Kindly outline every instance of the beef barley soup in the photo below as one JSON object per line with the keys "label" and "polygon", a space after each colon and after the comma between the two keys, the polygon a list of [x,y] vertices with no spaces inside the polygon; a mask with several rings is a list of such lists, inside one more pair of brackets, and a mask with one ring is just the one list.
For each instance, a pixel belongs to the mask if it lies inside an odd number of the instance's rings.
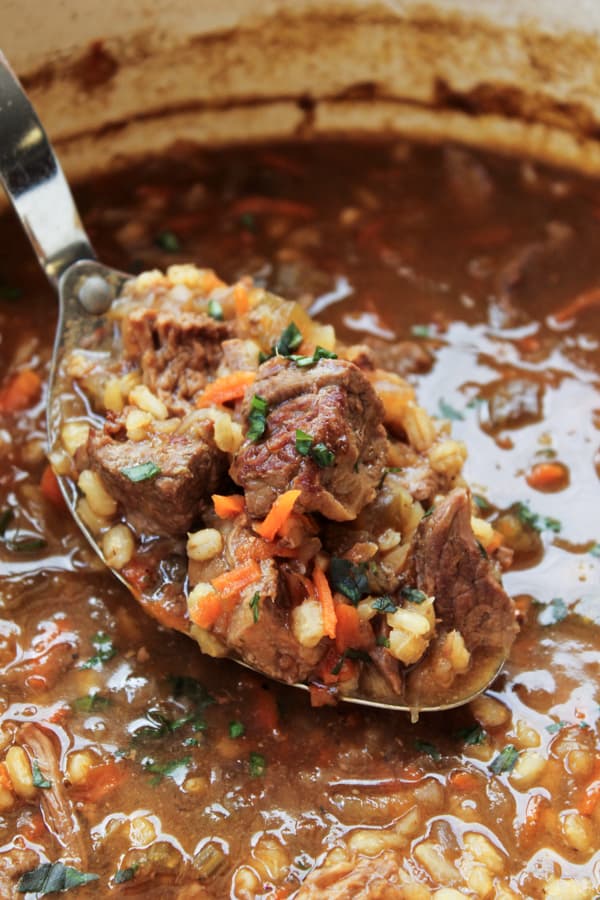
{"label": "beef barley soup", "polygon": [[[599,287],[600,187],[591,180],[463,150],[391,143],[320,143],[209,152],[177,146],[169,163],[151,159],[125,173],[81,184],[77,199],[100,258],[127,271],[165,271],[152,277],[169,293],[200,279],[207,321],[197,353],[228,342],[234,363],[199,383],[197,360],[164,352],[175,326],[147,329],[139,291],[117,325],[133,362],[118,378],[147,369],[127,386],[131,434],[158,447],[153,465],[169,472],[174,434],[164,424],[148,435],[139,413],[164,423],[193,414],[195,424],[181,441],[189,480],[170,506],[158,483],[140,506],[131,487],[148,477],[123,477],[118,419],[124,390],[86,366],[71,373],[80,390],[97,389],[104,405],[89,412],[99,434],[107,411],[115,424],[108,438],[92,437],[75,421],[62,444],[70,444],[89,521],[99,520],[105,554],[125,566],[151,558],[163,625],[148,617],[94,556],[71,521],[45,455],[44,399],[56,303],[12,217],[1,220],[0,299],[0,673],[0,895],[11,898],[65,889],[84,896],[327,898],[594,898],[600,889],[600,756],[598,744],[600,625]],[[260,537],[277,545],[286,579],[333,580],[348,622],[368,599],[369,643],[335,644],[316,665],[312,701],[325,704],[380,657],[373,691],[389,690],[415,659],[395,655],[400,627],[434,597],[437,622],[464,597],[446,554],[469,533],[474,583],[502,574],[520,626],[507,665],[490,690],[467,707],[419,719],[343,705],[311,707],[305,695],[206,655],[176,630],[179,598],[224,576],[207,566],[206,542],[248,547],[255,539],[246,520],[266,522],[279,492],[249,430],[262,425],[270,438],[293,424],[294,448],[280,483],[297,487],[299,541],[292,530]],[[248,293],[264,302],[266,290],[296,303],[296,319],[316,329],[309,356],[280,317],[277,331],[250,336],[265,356],[287,336],[287,345],[256,372],[240,357],[249,336],[225,333]],[[335,434],[359,441],[341,483],[330,473],[331,434],[318,419],[334,392],[346,405]],[[235,441],[236,427],[245,441],[228,478],[223,465],[203,468],[189,441]],[[402,610],[386,587],[361,586],[370,559],[404,577],[407,533],[415,567],[402,583]],[[241,394],[218,398],[221,419],[197,417],[210,385],[245,370]],[[261,594],[249,581],[244,635],[266,621],[267,561],[261,560]],[[272,629],[272,640],[256,645],[278,679],[294,680],[310,670],[283,671],[285,633]],[[420,425],[394,424],[398,388],[422,411],[432,441],[419,447]],[[195,636],[205,652],[234,642],[230,632],[202,619]],[[304,649],[291,658],[314,664],[305,640],[314,620],[307,606],[295,638]],[[165,539],[191,530],[185,554],[165,549]],[[405,498],[401,532],[389,526],[389,507]],[[197,484],[220,499],[201,508],[190,502]],[[439,531],[448,509],[465,520],[462,529]],[[307,384],[318,398],[317,413],[302,400]],[[443,659],[459,660],[454,638]],[[93,493],[99,472],[108,496]],[[127,515],[115,520],[114,497]],[[148,291],[147,274],[132,283]],[[359,544],[365,557],[347,556]],[[236,496],[246,507],[230,510]]]}

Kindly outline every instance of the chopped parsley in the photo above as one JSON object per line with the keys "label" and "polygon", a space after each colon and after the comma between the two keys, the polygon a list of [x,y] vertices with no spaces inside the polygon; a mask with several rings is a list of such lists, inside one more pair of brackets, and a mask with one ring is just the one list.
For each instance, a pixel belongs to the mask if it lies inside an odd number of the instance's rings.
{"label": "chopped parsley", "polygon": [[74,699],[70,705],[74,710],[82,712],[91,712],[100,710],[109,707],[112,701],[99,693],[90,693],[90,694]]}
{"label": "chopped parsley", "polygon": [[229,734],[232,739],[236,739],[243,736],[245,732],[245,725],[240,721],[236,720],[229,723]]}
{"label": "chopped parsley", "polygon": [[335,462],[335,455],[323,442],[319,442],[312,447],[309,454],[312,459],[317,463],[319,467],[324,468],[333,466]]}
{"label": "chopped parsley", "polygon": [[569,615],[569,609],[562,598],[553,598],[550,603],[541,611],[538,617],[538,621],[541,625],[546,626],[557,624],[564,620]]}
{"label": "chopped parsley", "polygon": [[156,235],[155,243],[163,250],[167,252],[178,252],[181,248],[181,244],[177,235],[173,231],[165,230]]}
{"label": "chopped parsley", "polygon": [[256,442],[264,435],[267,423],[268,408],[268,404],[266,400],[258,395],[254,395],[251,400],[250,411],[248,416],[249,426],[247,434],[248,441]]}
{"label": "chopped parsley", "polygon": [[438,405],[442,417],[451,421],[460,421],[464,420],[464,415],[458,410],[444,400],[444,398],[440,398]]}
{"label": "chopped parsley", "polygon": [[546,731],[550,734],[554,734],[562,730],[563,728],[568,726],[567,722],[563,720],[559,720],[558,722],[554,722],[546,726]]}
{"label": "chopped parsley", "polygon": [[558,533],[561,531],[561,523],[557,518],[541,516],[532,511],[526,503],[518,502],[513,508],[515,513],[522,523],[529,526],[536,531],[540,532],[546,530]]}
{"label": "chopped parsley", "polygon": [[17,891],[21,893],[36,893],[42,895],[69,890],[98,879],[98,875],[91,873],[83,873],[70,866],[65,866],[61,861],[52,863],[45,863],[34,869],[24,873],[18,882]]}
{"label": "chopped parsley", "polygon": [[253,617],[253,621],[255,624],[259,621],[260,611],[260,592],[255,592],[252,598],[249,603],[250,608],[252,611]]}
{"label": "chopped parsley", "polygon": [[119,869],[115,874],[114,878],[114,882],[117,884],[125,883],[133,879],[140,864],[135,864],[131,866],[124,869]]}
{"label": "chopped parsley", "polygon": [[35,537],[31,538],[14,539],[7,542],[9,549],[15,552],[30,553],[43,549],[47,546],[47,542],[42,538]]}
{"label": "chopped parsley", "polygon": [[430,326],[423,324],[413,324],[410,329],[412,336],[422,338],[429,338],[431,334]]}
{"label": "chopped parsley", "polygon": [[390,648],[390,642],[389,638],[382,634],[379,634],[376,639],[376,645],[381,647]]}
{"label": "chopped parsley", "polygon": [[344,651],[336,664],[331,670],[331,675],[336,675],[340,674],[343,665],[346,659],[357,660],[369,663],[371,662],[371,657],[364,651],[351,648]]}
{"label": "chopped parsley", "polygon": [[95,655],[81,665],[81,668],[85,669],[100,668],[103,664],[113,658],[118,653],[112,642],[110,636],[102,632],[97,632],[92,639],[92,645],[96,651]]}
{"label": "chopped parsley", "polygon": [[511,772],[515,766],[519,755],[515,745],[509,744],[495,757],[489,765],[489,770],[495,774],[500,774],[506,772]]}
{"label": "chopped parsley", "polygon": [[437,747],[433,744],[429,742],[423,741],[417,739],[414,743],[415,748],[420,751],[426,754],[436,761],[441,760],[442,755]]}
{"label": "chopped parsley", "polygon": [[330,583],[334,590],[344,594],[355,606],[361,598],[369,593],[369,586],[364,564],[357,565],[346,559],[335,557],[331,557],[328,573]]}
{"label": "chopped parsley", "polygon": [[487,738],[487,732],[478,724],[457,731],[455,736],[464,742],[464,744],[468,746],[477,745],[485,742]]}
{"label": "chopped parsley", "polygon": [[303,338],[300,331],[295,323],[291,322],[284,330],[281,335],[275,346],[275,351],[277,355],[288,357],[292,355],[292,351],[298,348],[302,342]]}
{"label": "chopped parsley", "polygon": [[402,587],[401,592],[402,596],[411,603],[420,604],[424,602],[428,599],[426,593],[416,588],[408,587]]}
{"label": "chopped parsley", "polygon": [[303,368],[309,367],[315,364],[322,359],[337,359],[337,354],[332,351],[327,350],[321,346],[317,346],[312,356],[293,355],[289,356],[298,367]]}
{"label": "chopped parsley", "polygon": [[477,494],[473,494],[472,498],[474,503],[479,510],[484,511],[491,509],[491,505],[487,499],[481,495]]}
{"label": "chopped parsley", "polygon": [[298,453],[303,456],[308,456],[314,441],[313,437],[300,429],[296,429],[295,446]]}
{"label": "chopped parsley", "polygon": [[151,782],[152,786],[160,783],[165,776],[173,777],[180,771],[188,768],[191,762],[191,756],[186,756],[179,759],[171,760],[165,763],[158,763],[151,760],[144,760],[143,765],[146,771],[155,775]]}
{"label": "chopped parsley", "polygon": [[375,599],[371,604],[372,608],[378,612],[391,614],[397,611],[398,607],[388,595],[384,595]]}
{"label": "chopped parsley", "polygon": [[267,765],[266,759],[263,755],[256,752],[251,752],[249,758],[249,772],[252,777],[260,777],[264,775],[266,771]]}
{"label": "chopped parsley", "polygon": [[48,789],[52,787],[52,782],[43,775],[40,769],[38,761],[34,759],[31,764],[33,785],[38,788]]}
{"label": "chopped parsley", "polygon": [[223,309],[221,304],[218,300],[212,299],[209,300],[207,310],[210,317],[217,321],[223,321],[224,319]]}
{"label": "chopped parsley", "polygon": [[161,473],[160,467],[151,461],[123,468],[122,467],[121,474],[128,478],[131,482],[136,483],[153,479]]}

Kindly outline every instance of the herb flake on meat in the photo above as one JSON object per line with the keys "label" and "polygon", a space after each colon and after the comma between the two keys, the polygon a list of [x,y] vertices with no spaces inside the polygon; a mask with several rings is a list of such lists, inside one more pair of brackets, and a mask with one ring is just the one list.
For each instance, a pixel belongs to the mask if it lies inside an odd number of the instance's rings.
{"label": "herb flake on meat", "polygon": [[42,895],[69,890],[90,882],[98,880],[99,876],[92,873],[83,873],[70,866],[65,866],[61,861],[52,863],[45,863],[34,869],[24,873],[18,883],[17,888],[18,893],[36,893]]}
{"label": "herb flake on meat", "polygon": [[364,564],[357,565],[346,559],[337,557],[332,557],[329,564],[328,577],[333,590],[344,594],[355,606],[369,591],[369,586]]}
{"label": "herb flake on meat", "polygon": [[401,592],[402,596],[407,600],[412,603],[421,604],[427,600],[427,594],[420,590],[416,588],[410,587],[402,587]]}
{"label": "herb flake on meat", "polygon": [[137,870],[139,868],[139,864],[135,864],[124,869],[120,869],[115,873],[114,880],[116,884],[126,883],[134,878]]}
{"label": "herb flake on meat", "polygon": [[208,303],[207,310],[210,317],[217,321],[224,321],[223,309],[221,304],[218,300],[212,299]]}
{"label": "herb flake on meat", "polygon": [[255,624],[258,623],[260,615],[260,593],[256,592],[253,596],[249,603],[250,608],[252,611],[253,617],[253,621]]}
{"label": "herb flake on meat", "polygon": [[390,642],[389,638],[382,634],[379,634],[376,639],[376,645],[388,649],[390,648]]}
{"label": "herb flake on meat", "polygon": [[151,461],[127,467],[121,469],[121,474],[128,478],[131,482],[136,483],[153,479],[162,473],[160,467]]}
{"label": "herb flake on meat", "polygon": [[327,350],[321,346],[317,346],[312,356],[292,355],[290,357],[297,366],[301,368],[306,368],[315,364],[322,359],[338,359],[337,355],[335,352]]}
{"label": "herb flake on meat", "polygon": [[229,734],[232,739],[236,739],[243,736],[245,732],[245,728],[244,724],[240,721],[236,720],[229,723]]}
{"label": "herb flake on meat", "polygon": [[392,614],[397,611],[398,607],[388,595],[384,595],[375,599],[371,605],[374,610],[381,613],[388,613]]}
{"label": "herb flake on meat", "polygon": [[52,782],[44,776],[40,769],[38,761],[34,759],[31,764],[32,776],[33,785],[38,788],[47,789],[52,787]]}
{"label": "herb flake on meat", "polygon": [[298,453],[303,456],[308,456],[314,442],[314,438],[300,429],[296,429],[295,446]]}
{"label": "herb flake on meat", "polygon": [[98,668],[111,659],[118,653],[112,642],[110,636],[102,632],[97,632],[92,639],[92,645],[96,651],[95,655],[82,664],[80,668],[87,669]]}
{"label": "herb flake on meat", "polygon": [[516,764],[519,755],[515,745],[509,744],[495,757],[489,765],[489,770],[495,774],[508,773],[512,771]]}
{"label": "herb flake on meat", "polygon": [[310,457],[316,462],[319,467],[326,468],[333,466],[335,462],[335,453],[326,446],[323,442],[319,442],[312,447],[309,452]]}
{"label": "herb flake on meat", "polygon": [[342,667],[346,659],[361,661],[367,663],[371,663],[371,658],[367,652],[362,650],[350,648],[346,650],[341,654],[339,659],[335,666],[331,670],[331,675],[339,675],[342,669]]}
{"label": "herb flake on meat", "polygon": [[284,330],[281,335],[275,346],[275,351],[278,355],[287,357],[291,356],[293,350],[297,349],[302,342],[303,338],[299,329],[295,323],[291,322]]}
{"label": "herb flake on meat", "polygon": [[267,765],[266,759],[263,755],[256,752],[251,752],[249,758],[249,772],[252,777],[260,777],[264,775],[266,771]]}
{"label": "herb flake on meat", "polygon": [[255,443],[264,435],[267,423],[268,408],[268,404],[266,400],[258,395],[254,395],[251,400],[250,411],[248,416],[249,426],[247,433],[247,439]]}

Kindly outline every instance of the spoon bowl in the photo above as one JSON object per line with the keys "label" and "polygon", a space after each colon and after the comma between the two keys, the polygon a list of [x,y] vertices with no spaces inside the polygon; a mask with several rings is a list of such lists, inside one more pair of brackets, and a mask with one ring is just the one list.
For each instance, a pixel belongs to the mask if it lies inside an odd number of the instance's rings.
{"label": "spoon bowl", "polygon": [[[70,378],[67,364],[75,352],[109,361],[117,361],[122,351],[120,335],[109,312],[131,276],[99,263],[83,227],[67,182],[36,113],[5,58],[0,53],[0,120],[2,124],[0,147],[0,178],[46,274],[59,294],[59,317],[49,384],[47,417],[48,439],[51,459],[62,453],[62,427],[73,418],[85,418],[102,425],[102,420],[94,413],[85,394]],[[487,688],[497,675],[505,661],[504,651],[498,651],[478,660],[472,672],[458,678],[450,691],[419,691],[409,688],[406,696],[375,698],[356,692],[339,695],[339,699],[361,705],[410,712],[414,719],[421,712],[440,711],[465,704]],[[132,592],[143,608],[163,624],[189,634],[190,626],[186,618],[167,615],[160,592],[148,592],[127,578],[127,571],[112,570],[116,577]],[[69,508],[83,534],[104,561],[104,554],[94,531],[78,511],[79,492],[71,474],[58,472],[59,482]],[[175,567],[163,587],[185,599],[186,585],[185,570],[185,557],[182,549],[183,566]],[[231,658],[248,669],[265,674],[233,654]],[[308,690],[308,684],[295,684],[299,688]]]}

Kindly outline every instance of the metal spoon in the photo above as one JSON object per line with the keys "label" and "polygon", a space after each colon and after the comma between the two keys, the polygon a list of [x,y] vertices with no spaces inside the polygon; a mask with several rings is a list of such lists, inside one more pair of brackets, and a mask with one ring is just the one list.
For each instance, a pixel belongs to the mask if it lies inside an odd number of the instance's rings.
{"label": "metal spoon", "polygon": [[[68,185],[45,132],[30,102],[4,56],[0,52],[0,178],[44,271],[59,295],[59,319],[51,367],[47,415],[49,447],[59,447],[61,426],[76,408],[94,417],[82,394],[65,386],[63,363],[72,350],[82,348],[116,358],[121,350],[107,314],[130,276],[99,263],[83,227]],[[367,706],[408,711],[414,716],[422,711],[438,711],[465,704],[484,690],[495,678],[505,661],[503,653],[477,661],[476,676],[461,676],[452,691],[439,696],[420,696],[417,689],[409,697],[374,699],[357,693],[340,695],[340,699]],[[96,539],[77,512],[77,490],[72,478],[59,477],[61,488],[77,524],[97,553],[105,560]],[[144,597],[119,571],[112,569],[115,575],[160,622],[162,609],[159,597]],[[261,672],[236,657],[232,657],[243,666]],[[303,684],[295,684],[298,688],[309,689]],[[184,587],[182,579],[179,584],[183,595]]]}

